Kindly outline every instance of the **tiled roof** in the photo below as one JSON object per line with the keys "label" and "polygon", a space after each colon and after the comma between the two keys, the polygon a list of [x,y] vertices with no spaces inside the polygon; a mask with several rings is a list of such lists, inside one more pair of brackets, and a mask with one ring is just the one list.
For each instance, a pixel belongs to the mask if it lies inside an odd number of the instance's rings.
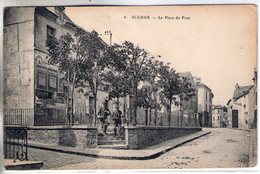
{"label": "tiled roof", "polygon": [[254,86],[250,85],[248,86],[240,86],[236,88],[233,95],[233,99],[235,99],[236,100],[245,95],[248,94],[249,90]]}
{"label": "tiled roof", "polygon": [[74,25],[76,24],[64,13],[64,19],[70,23]]}

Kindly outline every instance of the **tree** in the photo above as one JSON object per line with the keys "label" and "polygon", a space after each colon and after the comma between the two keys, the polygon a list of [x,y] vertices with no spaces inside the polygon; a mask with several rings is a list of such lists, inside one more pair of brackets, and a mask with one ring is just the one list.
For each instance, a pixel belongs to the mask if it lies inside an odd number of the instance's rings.
{"label": "tree", "polygon": [[73,107],[73,99],[74,91],[75,87],[90,87],[90,89],[93,93],[94,97],[94,114],[96,119],[96,99],[97,87],[99,83],[99,72],[104,69],[106,65],[106,61],[104,61],[105,44],[98,36],[97,32],[94,31],[90,33],[85,31],[81,28],[77,28],[77,30],[73,36],[68,33],[62,36],[58,39],[51,35],[47,37],[46,45],[49,53],[49,63],[58,66],[61,73],[65,74],[66,80],[68,83],[69,89],[68,93],[67,108],[67,113],[70,113],[70,123],[72,123]]}
{"label": "tree", "polygon": [[[183,115],[184,117],[183,108],[183,102],[187,102],[192,99],[192,97],[196,95],[195,92],[196,91],[194,87],[192,85],[190,81],[191,80],[186,77],[183,77],[179,76],[179,95],[178,95],[180,99],[180,103],[179,103],[181,110],[181,121],[180,119],[181,123],[180,123],[182,127],[183,123]],[[178,123],[179,125],[179,121],[178,119]]]}
{"label": "tree", "polygon": [[[77,82],[78,86],[87,88],[90,87],[90,91],[92,92],[94,100],[94,125],[96,125],[97,105],[97,95],[98,87],[101,85],[102,81],[102,72],[106,70],[110,63],[109,57],[106,56],[108,47],[103,40],[99,37],[97,32],[93,31],[90,33],[80,28],[76,34],[77,39],[78,37],[78,44],[76,48],[76,49],[86,58],[82,60],[81,65],[79,68],[80,73],[79,74],[79,79]],[[90,67],[88,66],[91,65]]]}
{"label": "tree", "polygon": [[[138,89],[137,96],[137,106],[142,107],[145,109],[145,124],[147,127],[148,123],[148,110],[155,109],[157,107],[158,109],[158,104],[155,99],[154,99],[152,95],[153,91],[152,86],[144,86],[140,89]],[[150,113],[150,117],[151,119],[151,115]]]}
{"label": "tree", "polygon": [[[163,63],[164,62],[160,61],[154,59],[149,65],[148,63],[149,71],[149,76],[148,76],[146,81],[150,84],[153,97],[155,104],[156,102],[155,108],[153,108],[155,112],[154,116],[155,115],[154,121],[154,125],[157,125],[158,111],[159,108],[160,110],[160,105],[158,104],[157,97],[158,92],[159,88],[158,82],[159,70]],[[151,111],[152,109],[150,107],[150,120],[151,118]],[[157,56],[160,57],[160,55]]]}
{"label": "tree", "polygon": [[[170,127],[171,123],[171,110],[172,104],[173,102],[177,103],[177,100],[176,102],[178,96],[180,97],[180,101],[184,100],[187,101],[193,96],[195,95],[195,90],[192,85],[188,78],[180,76],[173,68],[170,68],[170,64],[169,63],[165,65],[161,62],[159,69],[159,76],[158,85],[159,85],[161,89],[160,94],[161,103],[166,107],[168,116],[168,124]],[[181,122],[183,118],[183,114],[181,120]],[[181,101],[179,104],[182,105]]]}
{"label": "tree", "polygon": [[119,103],[119,98],[122,97],[126,97],[129,93],[129,81],[125,80],[125,73],[121,72],[113,71],[115,70],[111,69],[110,70],[103,73],[101,78],[106,91],[108,91],[110,100],[112,98],[116,98],[117,100],[117,106]]}
{"label": "tree", "polygon": [[161,89],[160,94],[160,98],[162,105],[164,105],[166,107],[168,118],[168,124],[170,127],[171,123],[171,107],[173,102],[176,98],[173,97],[178,94],[179,94],[179,82],[178,75],[174,69],[169,67],[169,64],[163,65],[162,63],[159,69],[159,78],[158,83]]}
{"label": "tree", "polygon": [[[130,122],[134,121],[133,122],[133,125],[136,125],[137,111],[137,90],[140,82],[146,79],[149,74],[149,67],[147,66],[153,59],[153,57],[149,55],[147,51],[139,47],[138,45],[136,46],[132,43],[128,41],[124,41],[121,45],[116,44],[112,46],[109,52],[109,56],[112,60],[112,65],[115,69],[115,70],[119,72],[123,71],[124,73],[124,80],[126,80],[128,84],[130,84],[129,88],[130,104]],[[133,121],[132,118],[132,114],[133,116]]]}
{"label": "tree", "polygon": [[76,43],[74,39],[71,34],[67,33],[58,39],[51,35],[48,35],[47,39],[46,44],[49,54],[49,63],[58,67],[60,72],[65,75],[63,79],[67,81],[68,85],[68,91],[67,106],[68,122],[70,124],[72,124],[73,120],[73,96],[75,85],[75,83],[78,77],[79,71],[78,67],[79,65],[78,63],[80,58],[77,52],[75,52],[74,48]]}

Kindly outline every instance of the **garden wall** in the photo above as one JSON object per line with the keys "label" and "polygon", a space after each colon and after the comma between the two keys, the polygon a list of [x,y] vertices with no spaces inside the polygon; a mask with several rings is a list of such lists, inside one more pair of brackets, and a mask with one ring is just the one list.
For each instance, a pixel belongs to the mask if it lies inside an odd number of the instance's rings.
{"label": "garden wall", "polygon": [[176,138],[193,133],[203,130],[199,127],[191,128],[185,128],[169,127],[165,126],[157,127],[150,127],[140,126],[138,127],[125,127],[126,143],[127,143],[129,148],[132,149],[141,149],[149,146],[154,145],[167,140],[170,139]]}
{"label": "garden wall", "polygon": [[31,142],[47,144],[53,145],[57,145],[75,147],[79,148],[96,147],[98,138],[97,135],[97,128],[91,128],[71,127],[55,127],[51,126],[49,127],[45,126],[43,127],[35,127],[29,128],[28,133],[28,139],[29,143]]}

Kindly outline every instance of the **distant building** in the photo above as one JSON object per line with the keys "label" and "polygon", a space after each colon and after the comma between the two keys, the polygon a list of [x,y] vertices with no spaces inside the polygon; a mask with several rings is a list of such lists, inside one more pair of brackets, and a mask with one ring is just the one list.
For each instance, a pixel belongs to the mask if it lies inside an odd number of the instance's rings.
{"label": "distant building", "polygon": [[249,129],[258,127],[257,126],[257,71],[256,73],[255,71],[253,81],[254,79],[254,85],[243,86],[239,86],[238,84],[235,85],[235,89],[234,91],[233,98],[228,101],[227,106],[227,119],[228,127],[235,128]]}
{"label": "distant building", "polygon": [[224,107],[220,105],[216,105],[212,107],[212,127],[218,128],[221,127],[226,127],[226,111],[225,107]]}
{"label": "distant building", "polygon": [[196,82],[195,84],[194,78],[191,73],[192,72],[186,72],[178,74],[180,77],[185,78],[191,83],[191,86],[194,90],[195,88],[194,95],[189,98],[187,99],[189,100],[181,100],[180,102],[180,97],[178,97],[177,102],[178,100],[181,104],[180,110],[181,110],[183,117],[183,124],[186,125],[197,125],[198,123],[197,114],[198,108],[197,110],[198,100],[198,92],[196,86]]}
{"label": "distant building", "polygon": [[199,122],[200,126],[205,127],[211,127],[212,125],[212,100],[214,96],[210,88],[206,85],[199,80],[201,79],[197,79],[197,84],[196,84],[198,92],[198,106]]}

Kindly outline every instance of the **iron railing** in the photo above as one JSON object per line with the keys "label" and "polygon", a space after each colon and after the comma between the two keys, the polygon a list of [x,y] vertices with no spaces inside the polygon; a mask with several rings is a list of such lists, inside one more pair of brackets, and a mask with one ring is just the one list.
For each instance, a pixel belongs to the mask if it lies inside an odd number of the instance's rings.
{"label": "iron railing", "polygon": [[4,114],[3,112],[4,118],[4,125],[13,125],[25,126],[29,125],[32,119],[33,119],[34,111],[33,109],[4,109]]}
{"label": "iron railing", "polygon": [[[73,112],[73,117],[68,116],[67,111],[65,107],[42,108],[28,109],[4,109],[4,125],[29,126],[53,126],[73,124],[74,125],[93,125],[94,118],[93,114],[89,114],[89,108],[85,106],[75,106]],[[158,111],[157,113],[153,110],[148,112],[147,122],[145,116],[145,110],[142,108],[138,108],[137,113],[137,121],[136,125],[159,126],[168,126],[168,115],[166,112],[162,112]],[[183,127],[198,126],[198,120],[197,116],[193,113],[184,114],[179,111],[172,111],[171,118],[171,122],[170,126]],[[130,111],[129,113],[129,110],[123,115],[122,122],[126,124],[129,120]],[[111,118],[109,121],[112,123]],[[100,123],[97,121],[97,125]]]}
{"label": "iron railing", "polygon": [[4,130],[4,158],[9,159],[14,159],[14,163],[17,160],[22,160],[20,161],[27,160],[28,160],[28,156],[27,139],[28,128],[26,127],[6,127],[5,125]]}
{"label": "iron railing", "polygon": [[34,125],[37,126],[50,126],[65,125],[67,124],[67,120],[68,120],[66,112],[66,108],[37,108],[35,109],[34,120]]}

